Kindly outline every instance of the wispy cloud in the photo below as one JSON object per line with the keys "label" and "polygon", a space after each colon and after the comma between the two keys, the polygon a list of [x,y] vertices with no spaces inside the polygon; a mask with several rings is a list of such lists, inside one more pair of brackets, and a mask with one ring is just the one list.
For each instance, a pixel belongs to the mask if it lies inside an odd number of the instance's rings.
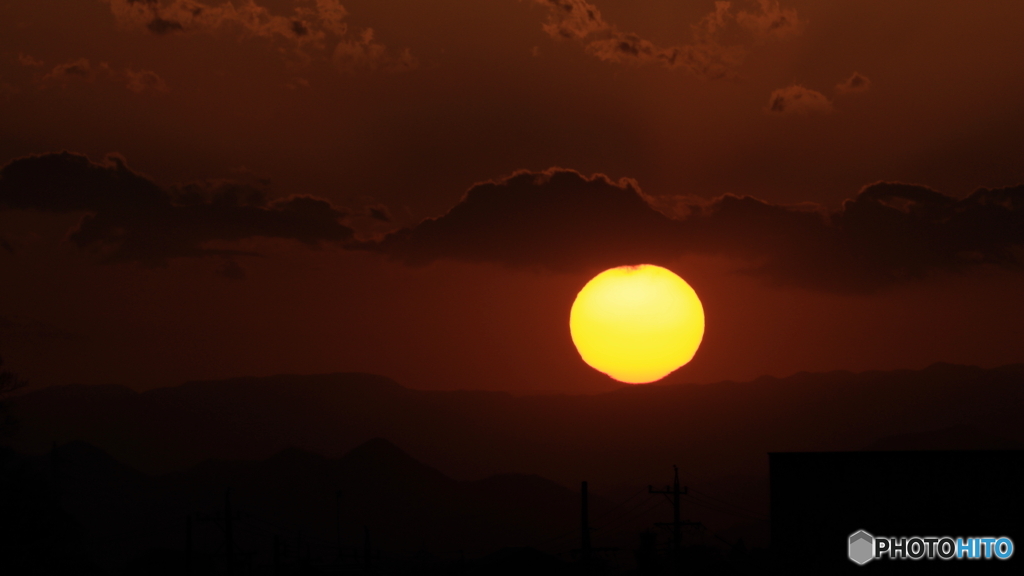
{"label": "wispy cloud", "polygon": [[350,35],[338,42],[334,49],[333,58],[334,64],[339,71],[347,73],[353,73],[363,70],[380,70],[397,72],[417,67],[418,62],[407,49],[397,54],[393,54],[382,44],[375,41],[373,29],[365,29],[357,36]]}
{"label": "wispy cloud", "polygon": [[[767,108],[769,113],[787,115],[828,114],[834,111],[834,102],[822,93],[801,85],[793,85],[772,91]],[[871,86],[871,80],[855,71],[850,77],[835,86],[835,92],[837,96],[866,92]]]}
{"label": "wispy cloud", "polygon": [[41,67],[46,66],[44,62],[30,55],[19,52],[18,56],[18,60],[21,65],[29,67]]}
{"label": "wispy cloud", "polygon": [[833,111],[832,102],[821,93],[800,85],[794,85],[784,88],[778,89],[772,92],[767,110],[771,113],[780,114],[826,114]]}
{"label": "wispy cloud", "polygon": [[156,73],[150,70],[140,70],[136,71],[129,68],[124,73],[127,79],[127,88],[135,93],[154,92],[166,92],[168,89],[166,84],[162,78]]}
{"label": "wispy cloud", "polygon": [[716,2],[714,10],[691,27],[691,39],[689,43],[672,46],[659,46],[635,33],[623,31],[616,26],[605,21],[598,8],[585,0],[533,0],[548,9],[548,16],[542,27],[551,37],[577,41],[584,45],[587,52],[606,62],[643,64],[652,63],[672,68],[682,68],[702,77],[717,78],[729,76],[744,60],[751,46],[767,41],[781,39],[801,32],[803,25],[795,10],[781,8],[777,0],[760,0],[750,9],[735,10],[731,2]]}
{"label": "wispy cloud", "polygon": [[394,52],[375,40],[373,28],[351,29],[347,21],[348,12],[338,0],[299,0],[289,15],[276,14],[252,0],[228,1],[216,4],[192,0],[105,0],[119,23],[131,29],[144,30],[156,35],[185,34],[227,34],[264,39],[274,44],[279,51],[299,60],[309,61],[315,58],[331,59],[341,71],[370,70],[400,71],[415,67],[416,61],[408,50]]}
{"label": "wispy cloud", "polygon": [[88,59],[83,57],[72,61],[58,64],[51,69],[47,74],[43,76],[43,80],[50,80],[63,81],[69,79],[76,79],[93,80],[99,73],[109,74],[110,70],[108,64],[102,63],[94,67]]}
{"label": "wispy cloud", "polygon": [[[137,70],[130,68],[116,70],[104,61],[94,65],[88,58],[83,57],[58,64],[41,76],[37,76],[38,86],[57,84],[65,87],[72,82],[92,82],[100,80],[122,83],[129,90],[138,94],[149,92],[166,92],[168,88],[166,82],[155,71],[144,69]],[[40,61],[39,66],[45,65]]]}
{"label": "wispy cloud", "polygon": [[835,89],[838,94],[842,94],[859,93],[864,92],[870,89],[871,83],[870,79],[860,73],[854,72],[851,76],[844,81],[836,85]]}

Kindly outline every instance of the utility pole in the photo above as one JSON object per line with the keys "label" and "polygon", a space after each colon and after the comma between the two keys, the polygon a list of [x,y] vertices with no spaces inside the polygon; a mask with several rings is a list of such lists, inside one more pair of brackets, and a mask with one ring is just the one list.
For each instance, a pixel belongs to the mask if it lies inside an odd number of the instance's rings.
{"label": "utility pole", "polygon": [[336,490],[336,541],[338,561],[340,565],[342,558],[342,539],[341,508],[342,490]]}
{"label": "utility pole", "polygon": [[276,533],[273,538],[273,576],[281,576],[281,562],[282,546],[281,537]]}
{"label": "utility pole", "polygon": [[663,494],[669,499],[673,507],[673,521],[671,524],[663,523],[657,523],[658,526],[672,528],[673,560],[676,570],[679,569],[681,554],[682,530],[682,526],[700,526],[699,522],[682,521],[680,514],[680,506],[681,496],[688,494],[688,487],[680,487],[678,470],[678,466],[673,465],[674,473],[674,483],[670,489],[667,485],[665,490],[654,490],[653,486],[649,486],[649,493],[654,494]]}
{"label": "utility pole", "polygon": [[225,490],[224,504],[225,508],[224,512],[225,520],[225,545],[226,567],[226,572],[229,576],[233,576],[234,572],[234,559],[233,536],[233,518],[230,499],[230,487]]}
{"label": "utility pole", "polygon": [[57,451],[58,445],[56,441],[53,441],[50,456],[50,471],[53,493],[53,502],[55,509],[59,509],[61,504],[60,486],[58,468],[58,456]]}
{"label": "utility pole", "polygon": [[192,516],[187,514],[186,519],[186,573],[191,576],[193,572],[193,549],[192,522]]}
{"label": "utility pole", "polygon": [[[240,518],[239,512],[232,512],[232,506],[230,497],[231,491],[229,486],[224,493],[224,507],[223,518],[217,515],[196,514],[196,520],[202,523],[210,523],[219,524],[221,520],[224,522],[223,526],[225,541],[224,549],[225,559],[225,574],[233,576],[235,571],[234,526],[234,521]],[[192,519],[189,515],[187,522],[187,532],[190,543],[191,541],[191,523]],[[191,542],[189,545],[189,554],[191,557]]]}
{"label": "utility pole", "polygon": [[372,551],[370,537],[370,533],[368,527],[364,525],[364,553],[365,567],[369,572],[371,564],[372,556]]}
{"label": "utility pole", "polygon": [[588,501],[588,481],[582,481],[581,488],[581,556],[582,560],[585,564],[590,562],[592,553],[590,536]]}

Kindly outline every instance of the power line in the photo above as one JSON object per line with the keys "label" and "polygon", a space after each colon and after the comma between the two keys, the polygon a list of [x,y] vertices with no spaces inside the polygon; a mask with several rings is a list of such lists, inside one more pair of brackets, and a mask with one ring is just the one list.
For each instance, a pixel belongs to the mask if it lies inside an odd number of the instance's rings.
{"label": "power line", "polygon": [[680,508],[681,496],[688,494],[688,488],[684,486],[681,490],[679,478],[678,466],[673,465],[674,473],[674,480],[673,485],[670,489],[667,485],[665,490],[654,490],[653,486],[649,486],[649,492],[652,494],[663,494],[671,501],[673,508],[673,521],[670,523],[656,523],[657,526],[667,527],[671,527],[672,531],[673,561],[676,569],[680,568],[681,558],[682,526],[700,526],[700,522],[682,521],[680,515]]}
{"label": "power line", "polygon": [[643,504],[651,503],[653,504],[643,509],[639,512],[625,519],[621,522],[604,526],[602,529],[602,537],[606,539],[619,534],[631,528],[629,522],[642,517],[648,514],[662,505],[662,501],[655,498],[648,498]]}
{"label": "power line", "polygon": [[737,511],[742,512],[749,516],[767,520],[763,515],[757,512],[743,506],[741,506],[699,490],[691,488],[691,492],[708,499],[713,500],[721,504],[731,508]]}
{"label": "power line", "polygon": [[636,497],[646,492],[646,488],[641,488],[624,500],[606,510],[600,515],[594,518],[594,521],[598,521],[608,516],[613,512],[627,503]]}
{"label": "power line", "polygon": [[[602,514],[593,520],[597,521],[606,518],[613,512],[620,508],[639,495],[646,491],[642,488],[624,500],[620,501]],[[539,547],[545,547],[573,534],[577,533],[577,528],[572,528],[558,535],[543,541],[538,544]],[[631,507],[621,514],[615,517],[611,522],[613,522],[622,517],[622,514],[627,514],[638,506],[642,506],[646,502],[650,500],[650,496],[649,498]],[[595,528],[592,530],[597,530],[601,528]]]}
{"label": "power line", "polygon": [[726,504],[722,504],[705,500],[700,496],[688,495],[688,500],[693,503],[704,508],[738,517],[742,517],[762,522],[768,522],[769,518]]}
{"label": "power line", "polygon": [[[633,506],[623,511],[613,518],[609,520],[599,529],[604,530],[611,526],[616,527],[626,521],[634,519],[641,516],[651,510],[652,510],[663,502],[653,496],[649,495],[646,499],[640,501]],[[632,514],[636,510],[642,508],[653,501],[655,505],[636,514]]]}

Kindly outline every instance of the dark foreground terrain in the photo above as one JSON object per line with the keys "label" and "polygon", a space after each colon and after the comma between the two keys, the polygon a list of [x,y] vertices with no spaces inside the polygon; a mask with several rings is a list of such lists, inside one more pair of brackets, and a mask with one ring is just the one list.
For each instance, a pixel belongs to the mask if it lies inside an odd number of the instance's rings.
{"label": "dark foreground terrain", "polygon": [[[59,386],[31,392],[13,399],[20,428],[3,452],[4,564],[42,573],[281,573],[665,573],[684,568],[687,573],[762,573],[770,567],[768,454],[791,452],[1022,449],[1024,439],[1018,408],[1024,404],[1024,366],[991,369],[937,365],[921,371],[807,374],[737,383],[629,387],[593,396],[518,396],[488,392],[430,392],[409,390],[385,378],[360,374],[251,378],[193,383],[141,393],[120,386]],[[672,494],[651,494],[671,483],[673,463],[680,468],[680,547],[673,547]],[[589,483],[589,553],[581,535],[581,483]]]}

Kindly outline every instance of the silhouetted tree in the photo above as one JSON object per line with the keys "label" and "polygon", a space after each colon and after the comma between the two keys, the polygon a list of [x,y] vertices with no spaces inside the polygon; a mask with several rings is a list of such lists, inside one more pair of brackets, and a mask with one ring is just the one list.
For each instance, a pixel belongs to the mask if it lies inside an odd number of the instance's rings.
{"label": "silhouetted tree", "polygon": [[17,390],[25,386],[27,383],[19,379],[17,375],[7,370],[3,370],[3,360],[0,356],[0,438],[4,438],[11,435],[15,432],[17,423],[12,416],[10,412],[10,395]]}

